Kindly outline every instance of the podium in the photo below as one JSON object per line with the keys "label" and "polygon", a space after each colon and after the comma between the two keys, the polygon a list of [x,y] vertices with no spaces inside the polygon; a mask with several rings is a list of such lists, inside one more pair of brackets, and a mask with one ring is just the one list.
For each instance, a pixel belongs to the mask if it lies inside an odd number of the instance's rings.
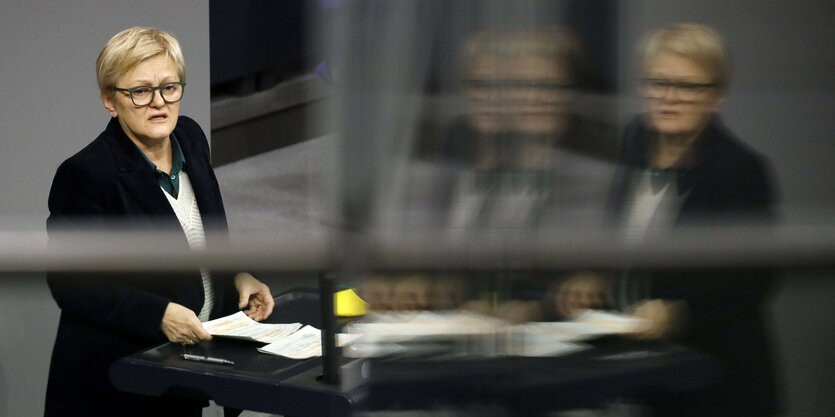
{"label": "podium", "polygon": [[[110,368],[111,381],[120,390],[150,396],[175,395],[214,400],[218,405],[231,409],[248,410],[296,416],[349,416],[362,393],[360,389],[347,390],[337,385],[322,382],[322,358],[296,360],[257,352],[258,343],[217,337],[189,348],[169,342],[121,359]],[[314,291],[295,291],[276,297],[276,306],[273,314],[265,322],[279,323],[296,322],[321,327],[319,295]],[[187,361],[180,356],[184,353],[218,357],[234,361],[234,366]]]}
{"label": "podium", "polygon": [[[640,341],[608,336],[593,342],[594,348],[565,356],[537,358],[513,357],[487,358],[401,358],[360,360],[336,359],[342,376],[339,385],[323,381],[323,358],[296,360],[257,352],[258,343],[219,338],[188,348],[188,353],[224,358],[233,361],[235,365],[221,365],[187,361],[181,358],[184,348],[180,345],[168,343],[120,359],[110,368],[111,380],[119,390],[152,396],[176,395],[213,400],[222,407],[295,416],[348,416],[355,410],[420,409],[430,405],[500,404],[517,414],[599,407],[612,400],[706,388],[719,379],[717,363],[706,354],[665,341]],[[300,322],[318,327],[321,323],[321,309],[318,294],[301,292],[276,297],[276,309],[268,322]]]}

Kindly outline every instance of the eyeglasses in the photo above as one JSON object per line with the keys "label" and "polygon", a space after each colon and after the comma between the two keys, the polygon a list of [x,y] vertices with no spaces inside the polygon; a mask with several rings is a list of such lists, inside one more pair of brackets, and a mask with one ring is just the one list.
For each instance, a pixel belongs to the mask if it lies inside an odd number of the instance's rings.
{"label": "eyeglasses", "polygon": [[471,79],[464,80],[464,84],[471,98],[485,100],[496,94],[495,98],[499,98],[509,100],[522,100],[526,101],[533,100],[551,102],[557,102],[562,101],[568,98],[570,93],[573,89],[572,85],[561,84],[553,82],[544,81],[514,80],[484,80]]}
{"label": "eyeglasses", "polygon": [[654,99],[660,99],[666,97],[670,90],[673,89],[681,100],[694,100],[700,98],[701,94],[711,88],[715,87],[716,83],[699,83],[683,82],[661,79],[646,78],[642,79],[643,87],[643,93],[646,97]]}
{"label": "eyeglasses", "polygon": [[159,90],[161,98],[167,103],[174,103],[180,101],[183,95],[183,91],[186,84],[185,82],[168,82],[155,87],[149,86],[139,86],[125,89],[123,88],[114,87],[114,90],[129,93],[131,99],[134,105],[140,107],[150,105],[154,99],[156,90]]}

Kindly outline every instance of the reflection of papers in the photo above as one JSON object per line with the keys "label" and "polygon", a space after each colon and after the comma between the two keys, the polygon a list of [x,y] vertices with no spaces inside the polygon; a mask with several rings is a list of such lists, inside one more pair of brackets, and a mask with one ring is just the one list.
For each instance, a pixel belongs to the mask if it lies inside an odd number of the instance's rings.
{"label": "reflection of papers", "polygon": [[353,323],[347,328],[351,334],[359,336],[343,354],[350,357],[406,356],[410,357],[433,356],[556,356],[572,353],[590,347],[578,342],[605,335],[635,332],[647,324],[645,320],[615,313],[595,311],[588,311],[569,322],[552,322],[528,323],[515,325],[490,317],[470,313],[452,312],[426,312],[370,314],[361,322]]}
{"label": "reflection of papers", "polygon": [[646,321],[640,318],[611,312],[588,310],[571,321],[559,322],[535,322],[514,326],[515,332],[521,332],[527,340],[534,340],[543,339],[564,342],[578,342],[602,336],[616,334],[624,334],[636,332],[646,326]]}
{"label": "reflection of papers", "polygon": [[633,333],[639,331],[648,326],[647,320],[640,318],[616,313],[593,310],[587,310],[575,318],[574,322],[580,324],[587,326],[589,332],[598,332],[593,334],[599,335],[610,334],[620,334]]}
{"label": "reflection of papers", "polygon": [[[269,344],[258,349],[259,352],[264,353],[282,356],[295,359],[304,359],[322,355],[321,336],[321,331],[311,326],[307,325],[294,333],[276,342]],[[342,334],[337,334],[337,345],[342,346],[347,343],[352,338],[348,335]]]}
{"label": "reflection of papers", "polygon": [[343,354],[350,357],[374,357],[393,356],[416,357],[456,357],[473,356],[488,357],[508,355],[523,356],[551,356],[573,352],[584,347],[551,338],[544,340],[527,338],[525,333],[517,331],[508,322],[491,317],[472,313],[447,311],[442,312],[386,313],[366,316],[365,322],[353,323],[348,327],[350,334],[361,335]]}
{"label": "reflection of papers", "polygon": [[392,313],[368,315],[363,322],[354,323],[349,326],[349,333],[362,335],[362,343],[411,341],[425,339],[432,339],[493,334],[505,326],[505,322],[486,316],[463,312],[425,312],[401,313]]}
{"label": "reflection of papers", "polygon": [[514,326],[514,331],[518,333],[524,334],[526,339],[531,339],[541,337],[561,342],[579,342],[603,335],[607,333],[596,327],[581,323],[573,322],[532,322]]}
{"label": "reflection of papers", "polygon": [[552,333],[537,331],[532,331],[521,326],[514,326],[508,334],[507,344],[508,348],[507,354],[515,356],[536,357],[565,355],[590,348],[590,346],[585,344],[566,341],[562,339],[561,335]]}
{"label": "reflection of papers", "polygon": [[299,323],[279,324],[269,324],[257,322],[251,319],[243,312],[237,312],[235,314],[203,323],[204,329],[213,336],[227,337],[261,342],[266,343],[271,343],[293,334],[303,326]]}

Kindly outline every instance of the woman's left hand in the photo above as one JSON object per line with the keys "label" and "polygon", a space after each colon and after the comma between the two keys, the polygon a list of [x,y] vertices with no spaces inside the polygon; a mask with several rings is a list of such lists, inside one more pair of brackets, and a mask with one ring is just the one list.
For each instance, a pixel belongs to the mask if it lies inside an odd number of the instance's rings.
{"label": "woman's left hand", "polygon": [[261,282],[252,275],[242,271],[235,276],[235,286],[239,295],[239,308],[244,309],[245,314],[253,320],[260,321],[269,317],[273,310],[274,306],[274,300],[269,288],[267,285]]}

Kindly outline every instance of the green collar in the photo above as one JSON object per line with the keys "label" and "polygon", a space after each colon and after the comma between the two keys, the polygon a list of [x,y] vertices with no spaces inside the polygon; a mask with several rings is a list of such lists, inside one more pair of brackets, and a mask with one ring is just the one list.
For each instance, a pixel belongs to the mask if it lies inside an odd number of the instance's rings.
{"label": "green collar", "polygon": [[184,155],[177,139],[172,131],[170,137],[172,152],[172,165],[170,173],[166,173],[158,169],[156,165],[140,150],[142,156],[154,171],[158,182],[161,187],[173,197],[177,199],[179,188],[179,182],[180,174],[185,164]]}

